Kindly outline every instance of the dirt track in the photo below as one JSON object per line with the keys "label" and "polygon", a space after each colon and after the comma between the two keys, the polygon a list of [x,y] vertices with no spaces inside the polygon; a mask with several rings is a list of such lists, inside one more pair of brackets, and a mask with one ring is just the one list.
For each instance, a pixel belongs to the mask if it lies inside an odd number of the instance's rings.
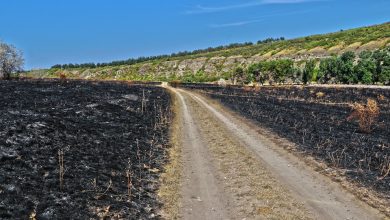
{"label": "dirt track", "polygon": [[178,115],[181,119],[181,129],[183,152],[184,172],[182,190],[181,214],[184,219],[327,219],[385,219],[379,212],[361,202],[334,182],[312,170],[297,158],[289,154],[263,134],[257,132],[252,125],[207,99],[191,92],[179,89],[172,89],[178,97],[181,111]]}

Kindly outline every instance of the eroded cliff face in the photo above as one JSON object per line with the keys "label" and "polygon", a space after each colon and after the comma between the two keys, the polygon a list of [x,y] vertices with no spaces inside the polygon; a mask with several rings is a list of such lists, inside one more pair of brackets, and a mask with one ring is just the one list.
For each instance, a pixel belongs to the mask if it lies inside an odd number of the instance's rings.
{"label": "eroded cliff face", "polygon": [[272,59],[272,57],[256,55],[251,57],[236,56],[224,57],[221,56],[208,58],[204,57],[190,59],[154,62],[148,62],[140,64],[131,65],[114,67],[109,67],[89,69],[79,70],[58,70],[57,72],[51,73],[53,77],[62,73],[69,77],[73,77],[89,79],[126,79],[130,79],[140,77],[146,77],[175,78],[179,78],[185,75],[194,74],[201,72],[216,77],[222,76],[232,72],[239,66],[246,67],[253,63],[259,62],[259,61]]}
{"label": "eroded cliff face", "polygon": [[[265,60],[273,59],[273,56],[264,56],[256,55],[251,57],[235,56],[224,57],[222,56],[208,58],[206,57],[202,57],[190,59],[155,62],[149,62],[127,66],[112,67],[108,67],[92,69],[87,69],[82,71],[76,70],[69,71],[65,70],[65,74],[70,76],[90,79],[97,78],[102,78],[102,76],[112,76],[109,78],[118,79],[128,78],[129,75],[147,76],[154,77],[164,77],[168,78],[173,77],[181,77],[190,74],[195,74],[199,72],[202,72],[211,76],[221,76],[232,72],[236,67],[240,66],[245,68],[251,64]],[[326,56],[316,56],[316,58],[321,58]],[[289,57],[276,57],[279,58],[291,58]],[[296,60],[300,59],[296,56]]]}
{"label": "eroded cliff face", "polygon": [[[88,79],[98,78],[121,79],[132,79],[138,77],[147,77],[152,78],[156,77],[163,78],[172,78],[179,77],[190,74],[195,74],[199,72],[218,77],[232,72],[236,67],[240,66],[245,68],[251,64],[264,60],[281,59],[287,58],[297,62],[302,60],[324,58],[331,56],[333,54],[340,54],[347,51],[355,51],[357,54],[364,50],[372,50],[377,49],[389,44],[390,38],[386,38],[364,44],[358,42],[348,45],[339,45],[329,48],[317,47],[306,50],[297,50],[293,48],[268,51],[268,52],[252,56],[246,57],[240,55],[236,56],[228,56],[202,57],[164,61],[153,61],[132,65],[78,70],[57,70],[71,77],[85,78]],[[54,72],[52,76],[59,73]]]}

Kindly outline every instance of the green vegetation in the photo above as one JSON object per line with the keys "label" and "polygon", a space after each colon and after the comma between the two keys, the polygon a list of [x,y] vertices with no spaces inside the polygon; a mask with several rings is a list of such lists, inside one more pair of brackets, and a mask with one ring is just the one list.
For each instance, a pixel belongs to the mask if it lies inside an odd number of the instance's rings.
{"label": "green vegetation", "polygon": [[316,65],[316,61],[314,60],[308,60],[306,63],[304,68],[302,72],[298,72],[300,73],[296,75],[298,75],[302,74],[302,79],[304,84],[307,84],[308,82],[315,81],[316,79],[316,78],[315,72],[317,72]]}
{"label": "green vegetation", "polygon": [[362,83],[365,84],[379,83],[383,84],[388,85],[390,80],[390,47],[381,50],[377,50],[373,52],[367,51],[361,53],[357,59],[357,63],[355,62],[356,58],[354,53],[350,52],[345,53],[338,58],[333,57],[325,59],[321,61],[319,70],[320,76],[319,81],[322,83],[330,83],[334,82],[350,84]]}
{"label": "green vegetation", "polygon": [[339,56],[335,56],[318,61],[312,60],[307,60],[303,68],[295,66],[292,60],[284,59],[268,61],[263,61],[250,65],[245,71],[241,68],[232,72],[232,78],[236,79],[238,84],[248,83],[248,79],[261,84],[268,80],[270,84],[277,83],[289,83],[293,82],[297,83],[301,82],[305,84],[313,82],[324,83],[361,84],[369,84],[378,83],[386,85],[390,85],[390,47],[381,50],[377,50],[373,52],[367,51],[360,53],[358,59],[354,52],[346,52]]}

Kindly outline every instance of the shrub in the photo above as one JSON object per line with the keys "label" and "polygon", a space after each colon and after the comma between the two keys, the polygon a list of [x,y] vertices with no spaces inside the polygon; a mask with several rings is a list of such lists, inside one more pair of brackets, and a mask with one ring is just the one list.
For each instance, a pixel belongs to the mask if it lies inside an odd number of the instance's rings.
{"label": "shrub", "polygon": [[337,75],[338,81],[339,81],[346,84],[351,84],[356,83],[358,82],[358,78],[354,70],[354,64],[355,56],[354,52],[344,52],[338,59],[338,63],[337,61],[338,67]]}
{"label": "shrub", "polygon": [[294,64],[292,60],[288,59],[280,59],[282,60],[270,61],[273,62],[273,65],[271,65],[275,74],[274,77],[275,81],[279,83],[283,82],[287,79],[285,78],[290,78],[293,76]]}
{"label": "shrub", "polygon": [[323,98],[325,95],[325,93],[321,92],[317,92],[316,95],[317,98]]}
{"label": "shrub", "polygon": [[252,64],[248,67],[247,71],[247,75],[251,77],[252,81],[253,79],[257,82],[262,84],[263,85],[268,78],[267,66],[267,62],[263,62],[265,61],[253,64]]}
{"label": "shrub", "polygon": [[332,78],[335,78],[338,71],[337,64],[337,58],[335,57],[330,57],[332,58],[328,58],[321,60],[318,74],[317,78],[320,83],[324,83],[325,84],[330,82]]}
{"label": "shrub", "polygon": [[247,78],[243,68],[239,66],[240,67],[235,68],[232,74],[232,81],[238,83],[236,84],[241,84],[241,85],[246,83],[246,78]]}
{"label": "shrub", "polygon": [[372,79],[372,73],[370,72],[365,72],[362,77],[361,80],[362,83],[367,84],[372,84],[373,80]]}
{"label": "shrub", "polygon": [[390,85],[390,67],[384,67],[378,76],[378,80],[379,82],[384,84],[385,85]]}
{"label": "shrub", "polygon": [[359,60],[358,64],[354,67],[355,74],[357,75],[359,82],[361,82],[365,84],[372,84],[373,82],[373,74],[375,71],[375,63],[369,58],[365,59],[363,59]]}
{"label": "shrub", "polygon": [[174,80],[172,81],[168,84],[172,87],[177,88],[182,82],[179,80]]}
{"label": "shrub", "polygon": [[353,111],[349,117],[346,119],[349,121],[356,119],[359,121],[359,125],[360,131],[364,132],[365,133],[370,133],[372,130],[372,126],[375,122],[378,116],[379,116],[380,110],[376,101],[372,99],[368,99],[366,105],[358,103],[355,103],[351,105],[351,107]]}
{"label": "shrub", "polygon": [[315,60],[310,60],[306,62],[303,72],[303,75],[302,80],[304,84],[310,83],[312,81],[316,67],[316,63]]}
{"label": "shrub", "polygon": [[62,80],[66,80],[66,78],[67,78],[65,73],[64,72],[60,72],[59,74],[59,78]]}

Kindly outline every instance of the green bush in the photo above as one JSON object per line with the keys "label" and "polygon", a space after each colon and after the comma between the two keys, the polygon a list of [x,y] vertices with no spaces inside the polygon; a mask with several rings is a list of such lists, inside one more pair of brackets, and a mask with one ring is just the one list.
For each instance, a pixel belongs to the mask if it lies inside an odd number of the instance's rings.
{"label": "green bush", "polygon": [[338,70],[337,75],[338,81],[343,83],[346,84],[351,84],[356,83],[358,82],[358,78],[354,70],[355,53],[350,51],[342,54],[338,59],[337,66],[338,64]]}
{"label": "green bush", "polygon": [[363,56],[364,59],[359,60],[358,64],[355,66],[354,71],[358,78],[358,81],[365,84],[372,84],[373,82],[373,74],[375,71],[376,67],[374,61],[368,56]]}
{"label": "green bush", "polygon": [[269,79],[268,70],[268,63],[264,61],[262,62],[256,63],[249,66],[247,70],[247,74],[251,77],[250,78],[256,82],[261,83],[262,85],[266,82],[265,81]]}
{"label": "green bush", "polygon": [[336,79],[336,78],[338,71],[338,66],[337,64],[338,62],[336,57],[330,57],[332,58],[328,58],[321,60],[318,74],[317,78],[320,83],[324,83],[325,84],[331,82],[332,79]]}
{"label": "green bush", "polygon": [[238,84],[242,85],[243,84],[247,83],[247,78],[248,78],[244,70],[241,66],[239,66],[235,68],[231,76],[232,81],[237,83]]}
{"label": "green bush", "polygon": [[286,79],[293,76],[294,64],[292,60],[286,59],[283,59],[279,60],[274,60],[270,62],[269,69],[272,74],[273,72],[273,77],[275,81],[275,82],[280,83],[285,82]]}
{"label": "green bush", "polygon": [[308,61],[307,61],[303,70],[302,75],[302,80],[304,84],[310,83],[313,80],[316,69],[316,61],[314,60],[310,60]]}

